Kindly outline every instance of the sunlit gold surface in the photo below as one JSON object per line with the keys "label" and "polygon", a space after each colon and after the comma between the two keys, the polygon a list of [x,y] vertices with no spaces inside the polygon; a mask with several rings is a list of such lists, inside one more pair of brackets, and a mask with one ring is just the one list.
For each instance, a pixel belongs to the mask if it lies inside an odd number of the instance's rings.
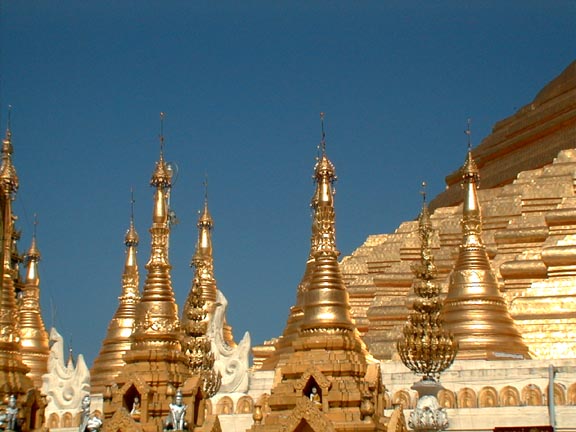
{"label": "sunlit gold surface", "polygon": [[[183,308],[181,323],[181,328],[183,333],[182,348],[189,360],[189,366],[192,373],[201,377],[203,396],[209,398],[215,395],[221,387],[222,376],[214,370],[215,356],[211,349],[211,342],[207,334],[211,316],[214,312],[217,292],[216,281],[214,275],[214,265],[211,232],[214,223],[208,208],[207,192],[205,196],[204,208],[200,215],[197,223],[198,233],[198,240],[192,262],[195,269],[191,288]],[[230,326],[228,326],[228,336],[232,346],[233,342]]]}
{"label": "sunlit gold surface", "polygon": [[137,261],[137,249],[139,238],[134,226],[134,220],[132,216],[129,228],[125,236],[126,255],[122,280],[122,289],[117,310],[109,324],[106,336],[103,341],[101,351],[94,361],[91,371],[91,393],[105,393],[107,385],[113,382],[115,377],[120,373],[125,364],[124,355],[131,348],[131,337],[136,315],[136,305],[140,299],[139,284],[139,273]]}
{"label": "sunlit gold surface", "polygon": [[217,287],[214,272],[214,268],[213,251],[211,234],[214,224],[208,208],[208,201],[206,197],[203,210],[200,214],[197,222],[198,234],[198,238],[194,255],[192,259],[191,265],[195,267],[197,275],[201,284],[201,294],[206,304],[207,309],[209,313],[213,313],[215,307]]}
{"label": "sunlit gold surface", "polygon": [[[576,354],[576,320],[573,313],[560,306],[568,300],[576,304],[574,255],[568,256],[564,251],[556,256],[551,255],[553,247],[576,243],[576,197],[574,193],[574,175],[576,165],[576,62],[573,62],[531,101],[512,115],[496,123],[492,131],[472,153],[482,175],[481,188],[478,192],[483,221],[483,241],[510,312],[525,342],[537,359],[574,358]],[[418,256],[416,221],[405,221],[389,234],[371,234],[362,245],[341,261],[343,276],[349,289],[353,317],[372,353],[379,358],[391,358],[395,352],[395,345],[406,319],[405,298],[409,292],[413,277],[410,265]],[[462,216],[462,191],[459,171],[447,177],[448,188],[430,202],[431,218],[435,231],[431,242],[438,271],[438,281],[446,292],[449,273],[454,265],[462,238],[460,223]],[[529,318],[523,313],[516,313],[516,304],[529,311],[534,303],[533,313]]]}
{"label": "sunlit gold surface", "polygon": [[313,199],[314,217],[313,222],[316,235],[312,255],[315,261],[314,270],[311,274],[309,284],[304,294],[304,304],[301,331],[311,331],[321,329],[329,329],[352,330],[354,326],[351,319],[349,310],[348,295],[342,279],[337,258],[339,254],[335,242],[335,219],[332,184],[336,179],[334,167],[323,152],[315,167],[316,192]]}
{"label": "sunlit gold surface", "polygon": [[26,374],[30,369],[23,363],[20,344],[20,332],[18,316],[18,311],[15,300],[15,291],[13,271],[11,265],[12,239],[14,220],[11,203],[18,188],[18,178],[11,159],[12,151],[11,132],[8,127],[2,147],[2,159],[0,169],[0,205],[2,228],[1,252],[2,256],[0,281],[2,285],[0,289],[0,383],[4,383],[0,389],[0,399],[12,393],[19,395],[25,394],[33,385],[32,381]]}
{"label": "sunlit gold surface", "polygon": [[482,238],[482,222],[477,194],[478,172],[470,150],[462,170],[462,184],[464,191],[464,198],[462,224],[463,237],[459,250],[459,254],[450,278],[448,291],[443,310],[446,328],[453,333],[459,345],[458,357],[463,358],[490,359],[503,358],[530,358],[528,350],[509,313],[505,299],[500,295],[495,274],[491,268]]}
{"label": "sunlit gold surface", "polygon": [[413,309],[403,330],[402,335],[397,343],[398,352],[402,361],[410,370],[428,380],[436,378],[453,363],[457,352],[457,344],[452,335],[443,328],[443,321],[440,313],[442,306],[442,302],[440,298],[440,288],[435,279],[437,273],[431,250],[431,242],[432,226],[425,200],[418,221],[418,232],[421,244],[420,255],[420,261],[412,265],[415,276],[413,287],[415,297],[413,305]]}
{"label": "sunlit gold surface", "polygon": [[42,317],[40,309],[40,280],[38,272],[38,263],[40,259],[40,253],[36,244],[36,237],[34,236],[30,247],[27,254],[27,262],[26,275],[22,292],[22,299],[20,307],[20,324],[22,355],[23,362],[30,368],[30,373],[28,374],[33,381],[35,387],[39,389],[42,385],[42,375],[47,372],[47,368],[49,353],[49,340]]}

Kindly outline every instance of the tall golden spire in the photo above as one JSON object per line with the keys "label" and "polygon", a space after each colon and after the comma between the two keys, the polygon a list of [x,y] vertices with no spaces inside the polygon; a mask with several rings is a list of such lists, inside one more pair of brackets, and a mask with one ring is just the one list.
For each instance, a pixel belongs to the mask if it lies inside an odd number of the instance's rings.
{"label": "tall golden spire", "polygon": [[134,225],[134,200],[132,192],[130,224],[125,236],[124,243],[126,247],[126,255],[122,280],[122,289],[117,310],[109,324],[107,334],[103,341],[101,350],[91,369],[91,392],[96,393],[105,393],[106,388],[121,371],[125,364],[124,355],[130,349],[132,333],[136,315],[136,306],[140,299],[139,284],[139,273],[137,261],[137,249],[139,238]]}
{"label": "tall golden spire", "polygon": [[379,367],[367,353],[350,316],[350,304],[337,259],[339,254],[336,248],[335,216],[332,185],[336,178],[334,167],[326,155],[325,136],[322,132],[321,152],[314,169],[316,188],[312,201],[314,213],[312,231],[313,235],[309,277],[305,276],[305,284],[300,301],[303,313],[299,323],[288,323],[299,327],[299,332],[293,338],[290,349],[282,353],[276,368],[275,384],[268,400],[270,412],[251,427],[252,432],[276,431],[283,427],[287,430],[327,430],[346,431],[357,430],[360,423],[364,431],[386,430],[382,417],[384,409]]}
{"label": "tall golden spire", "polygon": [[42,375],[47,372],[48,359],[50,354],[49,345],[49,338],[42,317],[40,307],[40,280],[38,272],[38,266],[41,256],[37,247],[36,234],[37,219],[35,215],[34,230],[31,245],[26,256],[27,265],[26,268],[26,275],[23,287],[22,296],[22,301],[20,307],[20,322],[22,357],[23,361],[30,369],[29,375],[32,379],[35,387],[39,389],[42,385]]}
{"label": "tall golden spire", "polygon": [[505,299],[500,295],[497,279],[491,267],[482,238],[482,221],[477,191],[480,173],[472,156],[470,141],[470,131],[468,127],[468,151],[466,160],[461,170],[464,193],[462,225],[463,237],[456,263],[450,276],[448,293],[443,309],[446,328],[454,335],[459,345],[458,358],[483,359],[508,359],[529,358],[529,352],[509,313]]}
{"label": "tall golden spire", "polygon": [[315,166],[314,175],[316,187],[312,206],[314,210],[313,229],[315,237],[312,241],[313,245],[314,269],[310,277],[310,281],[304,296],[304,303],[301,330],[305,332],[325,329],[352,331],[355,327],[350,316],[350,308],[348,296],[342,277],[338,261],[339,252],[336,247],[334,202],[332,185],[337,179],[334,166],[326,155],[326,144],[322,117],[322,129],[321,154]]}
{"label": "tall golden spire", "polygon": [[[209,211],[208,202],[208,179],[206,174],[204,182],[204,203],[203,210],[199,212],[198,222],[197,220],[198,236],[195,252],[192,258],[190,266],[195,268],[195,275],[198,277],[202,295],[208,315],[208,319],[211,320],[216,309],[217,291],[217,283],[215,278],[212,239],[212,230],[214,226],[214,221]],[[237,346],[232,333],[232,328],[226,321],[225,317],[222,331],[224,341],[231,347]]]}
{"label": "tall golden spire", "polygon": [[[161,132],[160,139],[160,156],[150,181],[151,186],[155,188],[153,216],[153,222],[150,229],[151,239],[151,253],[150,258],[146,265],[147,273],[141,300],[136,307],[136,319],[133,337],[132,349],[158,349],[181,350],[178,335],[179,324],[177,307],[174,296],[171,281],[168,245],[170,232],[169,213],[169,199],[173,170],[164,160],[164,138]],[[163,124],[163,113],[161,117]]]}
{"label": "tall golden spire", "polygon": [[[124,356],[125,365],[120,373],[114,380],[114,388],[109,390],[104,405],[104,414],[107,419],[111,419],[112,429],[122,427],[115,423],[124,421],[114,416],[124,407],[129,412],[138,397],[141,409],[139,420],[144,431],[156,431],[160,422],[169,413],[169,406],[178,389],[192,407],[198,394],[200,378],[192,376],[187,357],[182,351],[180,321],[172,287],[168,254],[169,250],[170,218],[169,197],[172,184],[172,169],[164,160],[164,139],[162,130],[164,115],[161,115],[160,156],[155,167],[150,183],[155,190],[153,208],[151,233],[151,251],[150,258],[146,265],[147,273],[140,301],[136,304],[134,324],[130,349]],[[190,425],[194,420],[196,407],[186,414],[186,420]]]}
{"label": "tall golden spire", "polygon": [[[297,287],[296,297],[296,301],[294,305],[290,307],[288,319],[282,335],[275,344],[274,349],[274,353],[264,361],[261,367],[262,370],[272,370],[281,365],[286,361],[289,355],[293,350],[292,343],[298,337],[304,314],[304,296],[309,284],[315,265],[316,260],[314,255],[318,241],[318,234],[317,225],[315,222],[315,215],[319,200],[320,187],[318,183],[310,203],[310,207],[313,221],[311,229],[310,248],[303,275]],[[323,119],[323,114],[321,114],[322,126],[322,138],[318,149],[325,154],[325,137]]]}
{"label": "tall golden spire", "polygon": [[0,173],[0,192],[1,230],[1,257],[2,261],[0,269],[1,273],[0,278],[1,285],[0,290],[0,383],[7,383],[0,390],[0,399],[10,393],[23,394],[34,385],[26,373],[30,370],[22,361],[20,342],[20,332],[18,319],[13,319],[18,316],[15,298],[14,276],[11,264],[12,241],[14,226],[14,217],[12,211],[12,201],[19,185],[17,174],[11,159],[13,150],[9,120],[5,138],[2,143]]}
{"label": "tall golden spire", "polygon": [[214,275],[214,264],[211,232],[214,226],[214,222],[209,211],[208,204],[208,183],[206,178],[204,184],[204,205],[197,222],[198,234],[196,249],[191,261],[191,266],[194,266],[197,274],[200,279],[202,296],[207,306],[209,314],[213,312],[215,305],[217,292],[216,283]]}

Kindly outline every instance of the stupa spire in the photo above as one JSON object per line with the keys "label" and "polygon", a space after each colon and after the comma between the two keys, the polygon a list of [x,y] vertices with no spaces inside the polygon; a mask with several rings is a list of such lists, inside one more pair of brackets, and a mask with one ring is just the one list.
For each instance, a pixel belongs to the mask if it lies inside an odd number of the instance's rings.
{"label": "stupa spire", "polygon": [[163,129],[164,113],[161,114],[160,155],[150,181],[151,186],[155,189],[152,225],[150,229],[151,239],[151,252],[150,257],[146,265],[147,273],[141,300],[137,306],[135,327],[133,337],[133,349],[146,348],[158,349],[162,347],[170,349],[180,349],[177,332],[179,324],[177,308],[171,282],[168,244],[170,232],[169,213],[169,197],[172,184],[172,169],[164,159],[164,142]]}
{"label": "stupa spire", "polygon": [[216,283],[214,273],[214,266],[212,240],[212,230],[214,226],[214,222],[209,211],[208,202],[208,181],[205,177],[204,184],[204,199],[203,210],[199,212],[199,216],[197,221],[198,235],[195,252],[191,261],[191,266],[195,267],[195,270],[199,278],[202,290],[202,296],[207,305],[209,313],[213,313],[216,300]]}
{"label": "stupa spire", "polygon": [[[164,418],[170,410],[169,406],[178,389],[185,400],[189,400],[192,406],[198,392],[198,380],[193,380],[186,355],[182,352],[180,323],[171,280],[171,266],[169,260],[170,213],[169,202],[173,174],[171,166],[164,160],[164,139],[163,130],[164,114],[161,112],[160,154],[149,184],[154,188],[152,225],[149,231],[151,236],[151,254],[146,266],[147,273],[141,297],[135,308],[134,328],[131,338],[131,346],[124,356],[125,365],[120,373],[114,380],[115,388],[110,390],[104,404],[104,414],[107,419],[111,419],[112,429],[122,428],[113,416],[123,407],[133,407],[137,401],[140,405],[139,420],[144,431],[157,430],[160,419]],[[195,409],[185,414],[189,425],[193,421]],[[133,244],[134,236],[128,235],[128,244]],[[203,406],[199,406],[197,411],[204,410]]]}
{"label": "stupa spire", "polygon": [[101,350],[91,369],[91,388],[93,393],[105,393],[106,388],[121,371],[125,364],[124,355],[131,347],[131,337],[136,315],[136,306],[140,299],[139,284],[139,271],[137,261],[137,248],[140,241],[134,225],[134,199],[132,191],[131,196],[131,211],[129,227],[125,235],[124,243],[126,247],[124,268],[122,276],[122,288],[118,307],[108,327],[107,334],[103,341]]}
{"label": "stupa spire", "polygon": [[350,307],[347,292],[342,277],[338,261],[339,252],[336,247],[334,199],[333,183],[337,180],[334,166],[327,156],[323,117],[322,113],[322,128],[321,153],[314,169],[314,180],[316,184],[316,189],[312,202],[312,206],[314,210],[313,227],[312,254],[315,262],[308,286],[304,295],[303,317],[301,331],[312,331],[320,329],[344,330],[351,331],[355,328],[350,315]]}
{"label": "stupa spire", "polygon": [[42,375],[47,373],[47,369],[49,354],[49,338],[42,318],[40,306],[40,280],[38,272],[38,266],[41,256],[37,246],[36,234],[37,218],[35,214],[34,229],[31,245],[26,256],[26,275],[22,291],[22,300],[20,306],[20,320],[22,356],[23,361],[30,369],[29,375],[32,379],[35,387],[39,389],[42,385]]}
{"label": "stupa spire", "polygon": [[11,393],[21,395],[33,386],[32,381],[25,374],[30,370],[22,361],[20,345],[20,335],[19,320],[13,318],[19,315],[15,298],[15,290],[13,269],[11,265],[12,241],[14,230],[14,216],[12,212],[12,202],[18,187],[18,178],[12,162],[12,136],[9,119],[5,137],[2,143],[0,173],[0,187],[1,237],[0,251],[1,255],[0,300],[0,382],[7,383],[5,390],[8,394],[0,394],[0,399]]}
{"label": "stupa spire", "polygon": [[[316,188],[310,203],[312,222],[310,242],[310,248],[303,275],[297,287],[296,298],[296,302],[290,309],[288,319],[282,335],[276,342],[272,356],[263,362],[261,369],[266,370],[272,370],[287,360],[287,356],[293,351],[292,343],[298,337],[304,314],[304,296],[309,284],[315,265],[316,260],[314,255],[318,241],[318,235],[317,224],[315,220],[315,215],[321,195],[321,189],[317,183]],[[324,124],[324,113],[321,113],[321,138],[318,148],[318,162],[322,156],[326,156],[326,148]],[[312,176],[315,180],[317,176]]]}
{"label": "stupa spire", "polygon": [[255,416],[255,424],[251,427],[252,432],[276,431],[281,426],[288,430],[321,430],[348,431],[357,429],[359,423],[365,431],[385,430],[379,366],[366,351],[350,316],[350,304],[337,259],[339,254],[336,245],[333,183],[336,179],[334,166],[327,157],[325,137],[323,130],[319,156],[314,171],[316,187],[312,202],[314,212],[312,231],[313,235],[309,277],[304,290],[301,305],[303,313],[300,323],[288,323],[298,327],[298,333],[293,336],[290,349],[281,354],[275,372],[275,383],[268,401],[270,412],[263,416]]}
{"label": "stupa spire", "polygon": [[464,192],[462,226],[463,236],[457,260],[450,276],[448,293],[443,310],[446,328],[453,334],[459,345],[458,358],[496,359],[529,358],[528,348],[524,343],[509,313],[506,302],[500,293],[496,276],[490,264],[482,237],[482,221],[478,195],[479,172],[472,155],[470,140],[470,127],[466,132],[468,139],[468,150],[466,159],[461,171],[461,182]]}

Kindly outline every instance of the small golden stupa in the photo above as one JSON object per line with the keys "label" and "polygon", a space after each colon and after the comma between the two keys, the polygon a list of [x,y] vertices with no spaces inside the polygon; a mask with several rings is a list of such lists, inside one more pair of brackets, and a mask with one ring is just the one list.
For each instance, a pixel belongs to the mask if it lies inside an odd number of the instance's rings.
{"label": "small golden stupa", "polygon": [[113,382],[115,377],[120,373],[125,364],[124,355],[131,348],[131,336],[136,317],[136,305],[140,299],[139,284],[139,271],[136,257],[139,238],[134,226],[133,201],[132,199],[132,211],[129,228],[126,233],[124,243],[126,247],[126,255],[122,280],[122,289],[117,310],[109,324],[107,333],[102,343],[101,351],[94,361],[91,371],[91,392],[104,394],[108,385]]}
{"label": "small golden stupa", "polygon": [[41,313],[40,308],[40,279],[38,271],[38,266],[41,256],[37,246],[36,232],[34,232],[31,245],[26,255],[26,274],[23,285],[20,306],[20,326],[22,357],[24,363],[30,367],[30,371],[28,375],[32,380],[35,388],[39,389],[42,385],[42,375],[47,372],[48,357],[50,352],[49,347],[49,339]]}
{"label": "small golden stupa", "polygon": [[[523,359],[530,358],[529,351],[516,327],[510,314],[505,300],[499,291],[498,282],[490,263],[482,237],[482,219],[477,192],[479,177],[478,169],[474,161],[469,142],[467,158],[461,170],[464,193],[463,214],[461,223],[463,236],[454,268],[450,276],[448,292],[443,309],[446,329],[452,332],[459,345],[458,359]],[[467,133],[470,138],[469,128]]]}

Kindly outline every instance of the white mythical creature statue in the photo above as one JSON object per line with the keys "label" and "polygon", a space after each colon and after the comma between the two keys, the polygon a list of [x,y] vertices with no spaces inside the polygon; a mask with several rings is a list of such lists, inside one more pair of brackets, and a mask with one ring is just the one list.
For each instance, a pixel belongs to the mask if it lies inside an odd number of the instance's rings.
{"label": "white mythical creature statue", "polygon": [[222,377],[222,381],[219,393],[227,393],[246,392],[248,389],[248,375],[250,346],[251,342],[249,332],[245,333],[242,339],[237,345],[233,347],[227,344],[223,336],[226,309],[228,304],[227,300],[220,290],[217,290],[216,303],[216,307],[208,329],[208,336],[211,340],[212,348],[215,358],[214,369],[220,372]]}
{"label": "white mythical creature statue", "polygon": [[78,413],[82,408],[82,400],[90,391],[90,373],[82,355],[79,355],[75,366],[71,357],[65,360],[63,338],[54,327],[50,332],[50,341],[51,347],[48,362],[48,372],[41,377],[43,382],[41,392],[47,396],[47,406],[45,410],[45,415],[49,428],[72,427]]}

